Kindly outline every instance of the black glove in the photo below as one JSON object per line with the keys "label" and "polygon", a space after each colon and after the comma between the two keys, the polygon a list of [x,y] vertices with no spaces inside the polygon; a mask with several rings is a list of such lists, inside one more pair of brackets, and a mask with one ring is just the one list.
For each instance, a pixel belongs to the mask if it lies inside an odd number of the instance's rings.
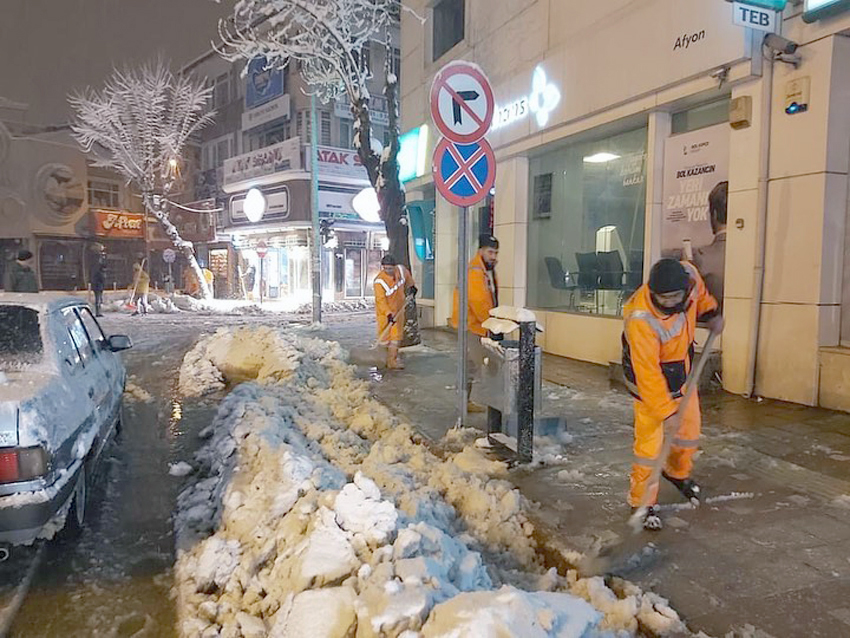
{"label": "black glove", "polygon": [[418,292],[418,288],[415,286],[411,286],[408,290],[409,293],[411,297],[415,297],[416,296]]}
{"label": "black glove", "polygon": [[394,316],[394,315],[390,313],[391,314],[387,314],[387,318],[389,323],[391,324],[395,323]]}

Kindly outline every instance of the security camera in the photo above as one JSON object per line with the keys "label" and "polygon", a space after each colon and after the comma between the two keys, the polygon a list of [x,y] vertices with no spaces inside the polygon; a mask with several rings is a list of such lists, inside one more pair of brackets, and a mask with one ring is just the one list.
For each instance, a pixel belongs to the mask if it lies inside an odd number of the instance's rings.
{"label": "security camera", "polygon": [[799,45],[792,41],[779,35],[772,33],[770,33],[765,36],[764,45],[776,52],[780,54],[784,54],[791,55],[795,53]]}

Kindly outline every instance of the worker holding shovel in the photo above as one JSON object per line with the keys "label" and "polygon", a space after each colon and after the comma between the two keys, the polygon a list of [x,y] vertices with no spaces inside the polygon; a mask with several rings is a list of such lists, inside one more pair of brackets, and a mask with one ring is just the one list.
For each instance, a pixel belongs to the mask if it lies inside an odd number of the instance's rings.
{"label": "worker holding shovel", "polygon": [[634,510],[642,511],[644,529],[660,530],[662,525],[657,506],[659,472],[689,500],[699,502],[701,495],[699,486],[691,477],[694,455],[697,450],[701,423],[699,403],[695,390],[685,391],[699,382],[691,375],[694,358],[694,341],[697,322],[706,322],[713,336],[723,330],[723,321],[717,302],[708,292],[702,278],[692,264],[663,258],[652,267],[648,283],[638,289],[624,307],[623,364],[627,386],[634,397],[635,424],[634,457],[628,501]]}
{"label": "worker holding shovel", "polygon": [[405,307],[407,294],[415,295],[417,291],[412,275],[403,265],[399,265],[393,255],[387,254],[382,258],[381,263],[382,268],[376,277],[374,283],[378,338],[378,345],[387,345],[387,369],[404,369],[403,365],[399,359],[399,347],[402,340],[405,320]]}

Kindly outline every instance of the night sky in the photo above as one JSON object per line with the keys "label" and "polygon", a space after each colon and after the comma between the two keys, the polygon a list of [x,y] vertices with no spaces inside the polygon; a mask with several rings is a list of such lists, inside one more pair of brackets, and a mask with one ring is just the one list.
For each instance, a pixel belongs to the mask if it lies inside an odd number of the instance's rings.
{"label": "night sky", "polygon": [[[217,32],[217,20],[229,13],[234,0],[222,0],[221,4],[208,0],[0,0],[0,97],[29,104],[30,108],[23,121],[29,124],[56,124],[66,121],[70,112],[66,100],[67,93],[88,85],[99,87],[106,80],[113,67],[151,59],[161,54],[177,68],[208,50]],[[22,119],[7,110],[1,110],[0,116],[17,121]]]}

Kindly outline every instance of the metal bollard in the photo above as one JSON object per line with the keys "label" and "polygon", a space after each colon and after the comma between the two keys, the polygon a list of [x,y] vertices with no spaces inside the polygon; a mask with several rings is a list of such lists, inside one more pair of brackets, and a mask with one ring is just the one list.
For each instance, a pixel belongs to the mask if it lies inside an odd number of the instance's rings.
{"label": "metal bollard", "polygon": [[535,341],[536,321],[520,322],[519,359],[519,380],[517,390],[518,423],[517,442],[517,454],[519,463],[530,463],[533,457],[535,371]]}

